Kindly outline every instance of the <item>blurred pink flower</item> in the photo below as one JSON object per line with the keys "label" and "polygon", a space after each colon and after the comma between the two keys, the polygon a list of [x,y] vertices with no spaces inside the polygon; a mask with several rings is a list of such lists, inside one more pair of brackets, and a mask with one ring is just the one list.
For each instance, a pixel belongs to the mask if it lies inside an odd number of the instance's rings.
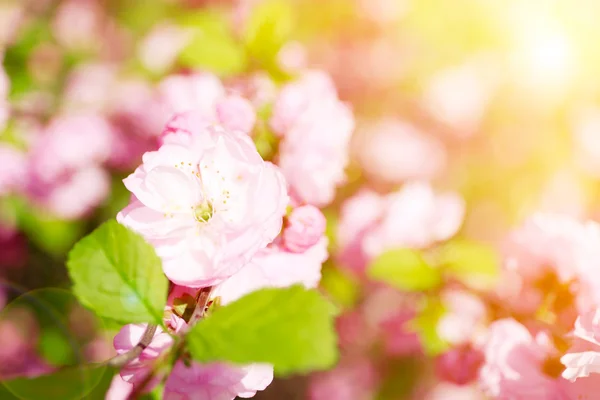
{"label": "blurred pink flower", "polygon": [[485,356],[485,362],[480,371],[479,381],[488,395],[500,399],[523,398],[545,400],[568,400],[569,398],[561,386],[562,378],[548,375],[543,371],[544,363],[548,358],[557,355],[546,334],[540,333],[534,337],[523,325],[512,319],[502,319],[494,322],[490,325],[488,335],[483,344],[483,349]]}
{"label": "blurred pink flower", "polygon": [[7,144],[0,144],[0,196],[20,191],[27,185],[27,167],[26,154]]}
{"label": "blurred pink flower", "polygon": [[388,183],[400,183],[407,180],[418,179],[431,179],[440,173],[446,164],[446,152],[441,142],[420,132],[414,127],[399,120],[388,118],[370,124],[358,131],[355,146],[358,158],[362,167],[370,177]]}
{"label": "blurred pink flower", "polygon": [[418,356],[422,355],[422,344],[416,331],[411,328],[410,324],[416,316],[415,310],[407,307],[404,307],[397,310],[392,316],[387,318],[381,322],[379,327],[383,336],[384,350],[386,355],[393,357],[397,357]]}
{"label": "blurred pink flower", "polygon": [[435,365],[437,377],[445,381],[451,382],[460,385],[465,385],[473,381],[477,378],[480,366],[483,364],[484,358],[481,351],[469,345],[453,348],[438,356],[435,360]]}
{"label": "blurred pink flower", "polygon": [[141,166],[123,182],[134,195],[130,205],[117,215],[119,221],[142,234],[157,250],[162,259],[165,273],[174,283],[195,287],[210,286],[222,281],[238,271],[279,234],[288,199],[284,180],[275,166],[262,160],[250,138],[240,131],[228,131],[219,126],[204,127],[193,124],[195,114],[185,114],[179,120],[179,131],[169,135],[170,140],[157,151],[146,153]]}
{"label": "blurred pink flower", "polygon": [[96,114],[79,114],[75,115],[59,116],[53,119],[33,146],[30,153],[31,170],[37,179],[43,182],[51,182],[59,179],[67,173],[89,166],[96,166],[106,161],[110,155],[112,135],[111,127],[104,118]]}
{"label": "blurred pink flower", "polygon": [[249,134],[254,125],[256,117],[253,105],[247,100],[234,94],[229,94],[221,82],[216,76],[206,73],[196,73],[189,75],[173,75],[168,77],[159,84],[158,91],[160,99],[163,106],[163,114],[166,119],[171,118],[173,114],[193,111],[203,116],[207,124],[219,124],[231,130],[239,130]]}
{"label": "blurred pink flower", "polygon": [[496,68],[496,62],[485,57],[481,56],[460,65],[443,70],[435,74],[425,89],[423,100],[425,108],[435,117],[452,128],[451,134],[459,138],[469,138],[476,132],[484,117],[497,85]]}
{"label": "blurred pink flower", "polygon": [[406,247],[413,248],[425,248],[437,242],[449,239],[457,232],[462,223],[465,211],[465,202],[457,193],[448,193],[436,194],[429,184],[421,182],[411,182],[403,186],[401,190],[387,195],[384,214],[377,224],[364,236],[363,248],[368,257],[374,257],[390,249]]}
{"label": "blurred pink flower", "polygon": [[354,119],[348,107],[339,100],[333,83],[327,75],[318,71],[308,71],[298,80],[283,87],[273,107],[273,112],[270,124],[273,130],[283,138],[279,148],[279,159],[278,163],[290,186],[292,194],[298,201],[312,204],[320,207],[329,204],[334,198],[336,188],[346,180],[344,170],[348,162],[349,141],[354,127]]}
{"label": "blurred pink flower", "polygon": [[110,178],[107,172],[103,169],[99,167],[87,167],[72,173],[68,176],[45,187],[43,192],[36,192],[34,197],[39,201],[53,213],[60,217],[68,219],[76,219],[86,215],[106,199],[110,191]]}
{"label": "blurred pink flower", "polygon": [[288,73],[294,73],[306,68],[307,64],[307,58],[306,49],[300,42],[289,42],[282,47],[277,55],[277,60],[280,67]]}
{"label": "blurred pink flower", "polygon": [[[567,353],[561,358],[561,362],[566,368],[562,375],[567,380],[574,381],[580,378],[586,378],[591,374],[600,373],[600,309],[596,309],[588,312],[578,317],[575,324],[574,335],[574,343]],[[599,377],[594,377],[597,381]]]}
{"label": "blurred pink flower", "polygon": [[61,45],[74,50],[95,50],[101,43],[102,39],[102,26],[107,17],[104,13],[104,10],[97,1],[91,0],[67,0],[61,2],[56,12],[52,27],[54,35]]}
{"label": "blurred pink flower", "polygon": [[[597,273],[600,257],[600,225],[590,221],[583,223],[565,215],[536,213],[526,220],[524,224],[509,235],[504,248],[506,270],[516,272],[522,280],[523,287],[536,290],[535,284],[547,280],[548,276],[554,277],[557,283],[570,287],[571,294],[576,295],[575,302],[580,313],[586,312],[595,305],[600,304],[600,278]],[[536,288],[544,293],[556,289],[543,285]]]}
{"label": "blurred pink flower", "polygon": [[70,219],[83,216],[103,201],[108,194],[110,184],[108,175],[100,166],[108,159],[111,150],[112,132],[110,125],[100,116],[93,114],[82,114],[78,115],[56,117],[44,130],[33,144],[29,154],[28,194],[37,202],[46,207],[57,216]]}
{"label": "blurred pink flower", "polygon": [[316,374],[311,377],[310,384],[308,390],[308,399],[313,400],[368,400],[374,398],[380,378],[376,368],[369,359],[359,359],[357,360],[343,360],[333,369],[329,371]]}
{"label": "blurred pink flower", "polygon": [[446,312],[439,321],[437,327],[437,332],[440,338],[453,345],[461,345],[476,342],[480,334],[485,330],[485,326],[487,322],[487,311],[485,303],[475,295],[463,290],[453,289],[446,289],[440,296],[446,310]]}
{"label": "blurred pink flower", "polygon": [[103,113],[108,111],[112,104],[111,94],[117,84],[118,76],[118,66],[115,64],[97,62],[99,63],[84,63],[77,66],[71,71],[67,79],[63,95],[63,100],[64,108],[73,112],[92,112]]}
{"label": "blurred pink flower", "polygon": [[174,24],[163,22],[153,27],[141,42],[138,48],[138,55],[143,65],[150,71],[157,73],[163,73],[173,66],[179,54],[189,42],[192,37],[192,32],[184,29]]}
{"label": "blurred pink flower", "polygon": [[385,200],[383,196],[367,189],[362,189],[358,193],[346,200],[341,204],[340,217],[336,231],[337,243],[340,249],[337,256],[342,265],[358,273],[362,272],[368,260],[363,248],[363,241],[365,236],[378,222],[384,213]]}
{"label": "blurred pink flower", "polygon": [[310,205],[305,205],[293,209],[291,213],[286,219],[286,224],[283,233],[283,241],[287,250],[297,253],[301,253],[313,246],[324,237],[326,225],[326,221],[325,217],[319,209]]}

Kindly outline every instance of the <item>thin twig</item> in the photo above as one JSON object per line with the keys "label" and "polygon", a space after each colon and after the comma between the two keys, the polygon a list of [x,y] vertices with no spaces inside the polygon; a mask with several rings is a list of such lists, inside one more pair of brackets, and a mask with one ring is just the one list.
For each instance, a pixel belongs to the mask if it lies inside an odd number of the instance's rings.
{"label": "thin twig", "polygon": [[[206,307],[209,303],[212,287],[208,287],[206,288],[202,288],[198,293],[196,297],[196,305],[193,313],[188,322],[188,327],[191,326],[204,317]],[[163,361],[164,356],[154,361],[154,364],[151,370],[140,383],[135,385],[132,391],[128,397],[128,400],[134,400],[140,397],[144,392],[147,386],[150,384],[157,374]],[[186,331],[180,331],[178,336],[180,340],[175,345],[176,348],[175,353],[179,354],[184,345],[183,336]],[[151,342],[153,334],[149,337]],[[143,340],[146,336],[144,334]],[[141,349],[138,354],[141,353]]]}
{"label": "thin twig", "polygon": [[125,353],[118,355],[114,357],[108,361],[108,365],[112,367],[119,368],[123,367],[136,358],[140,356],[143,351],[151,342],[157,329],[157,324],[148,324],[138,344],[130,350]]}

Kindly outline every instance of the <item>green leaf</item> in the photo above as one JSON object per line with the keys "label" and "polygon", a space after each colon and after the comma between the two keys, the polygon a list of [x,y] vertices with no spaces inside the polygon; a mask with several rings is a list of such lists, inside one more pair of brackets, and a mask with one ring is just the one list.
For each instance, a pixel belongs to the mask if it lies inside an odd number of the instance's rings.
{"label": "green leaf", "polygon": [[496,282],[499,272],[499,257],[495,250],[490,246],[484,244],[466,240],[455,240],[446,244],[440,249],[439,262],[446,273],[462,282],[469,287],[477,289],[484,289],[492,287]]}
{"label": "green leaf", "polygon": [[9,399],[13,396],[20,399],[26,400],[49,399],[74,400],[84,399],[99,399],[104,397],[95,395],[96,390],[100,389],[106,394],[104,378],[106,374],[113,373],[104,365],[94,364],[67,368],[48,375],[44,375],[33,378],[19,378],[1,382],[6,390],[11,395],[5,395],[4,391],[0,391],[0,397]]}
{"label": "green leaf", "polygon": [[71,221],[59,219],[37,208],[22,198],[17,197],[7,198],[2,207],[10,207],[12,212],[16,217],[20,229],[25,232],[30,240],[41,249],[50,254],[58,258],[62,258],[84,232],[84,225],[82,221]]}
{"label": "green leaf", "polygon": [[297,285],[286,289],[264,289],[251,293],[228,305],[214,310],[213,314],[193,327],[187,337],[188,347],[193,357],[200,362],[227,361],[239,364],[258,362],[273,364],[277,375],[286,375],[330,368],[337,361],[337,340],[334,327],[331,305],[316,290],[307,290],[301,286]]}
{"label": "green leaf", "polygon": [[353,307],[356,303],[360,294],[359,282],[346,272],[326,262],[322,270],[322,276],[320,285],[336,304],[342,307],[349,308]]}
{"label": "green leaf", "polygon": [[108,221],[84,238],[71,250],[67,263],[69,273],[74,284],[73,291],[82,304],[94,310],[98,315],[118,320],[125,323],[136,322],[150,322],[161,323],[168,289],[168,281],[163,273],[161,263],[152,246],[145,241],[141,236],[115,221]]}
{"label": "green leaf", "polygon": [[288,0],[268,0],[262,1],[252,8],[252,12],[247,21],[243,36],[246,47],[253,59],[259,62],[263,67],[272,72],[276,72],[277,68],[277,56],[281,48],[289,39],[294,28],[294,23],[295,19],[293,6]]}
{"label": "green leaf", "polygon": [[184,67],[201,68],[222,75],[233,75],[243,72],[247,65],[247,56],[244,48],[235,38],[227,20],[223,14],[215,11],[207,10],[202,11],[187,15],[181,22],[184,27],[192,28],[194,32],[193,38],[179,56],[179,61]]}
{"label": "green leaf", "polygon": [[386,252],[379,256],[368,266],[367,275],[373,280],[385,282],[398,289],[408,291],[423,291],[435,288],[442,283],[440,271],[430,266],[417,251],[410,249],[394,249]]}
{"label": "green leaf", "polygon": [[413,320],[409,322],[409,329],[415,331],[418,335],[426,355],[433,356],[437,355],[448,349],[448,344],[439,336],[437,328],[440,320],[446,312],[445,308],[438,298],[428,298],[423,308]]}

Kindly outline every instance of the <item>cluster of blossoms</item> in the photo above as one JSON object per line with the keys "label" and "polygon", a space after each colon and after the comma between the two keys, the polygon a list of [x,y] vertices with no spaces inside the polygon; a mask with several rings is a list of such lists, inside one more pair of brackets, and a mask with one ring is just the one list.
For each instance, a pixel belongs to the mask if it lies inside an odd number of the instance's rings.
{"label": "cluster of blossoms", "polygon": [[[428,338],[415,329],[416,317],[425,311],[420,307],[427,293],[396,290],[376,282],[366,282],[358,305],[341,315],[338,320],[342,360],[336,369],[318,375],[312,380],[310,394],[311,399],[326,399],[332,393],[344,393],[339,399],[373,399],[389,379],[398,379],[393,369],[397,360],[402,360],[404,368],[425,368],[430,359],[432,368],[422,375],[415,387],[407,387],[410,398],[445,399],[591,399],[596,397],[600,382],[599,369],[600,339],[596,337],[599,323],[597,261],[600,249],[600,224],[591,221],[581,222],[568,215],[538,212],[527,218],[523,224],[508,234],[500,247],[502,262],[497,284],[484,290],[477,290],[449,279],[437,291],[436,297],[445,310],[435,322],[433,332],[444,344],[431,359]],[[426,185],[409,183],[398,193],[383,196],[364,191],[347,200],[343,207],[338,236],[340,243],[336,256],[339,265],[362,277],[369,262],[386,248],[408,248],[427,252],[456,233],[462,221],[461,201],[449,195],[435,195]],[[386,210],[383,200],[403,196],[405,202],[396,202],[392,213]],[[403,216],[392,225],[395,229],[385,228],[393,213]],[[355,212],[366,208],[374,211],[371,216]]]}
{"label": "cluster of blossoms", "polygon": [[[215,76],[201,74],[168,78],[159,88],[175,112],[158,138],[161,144],[158,149],[143,154],[143,163],[123,181],[132,196],[129,205],[118,214],[118,221],[139,233],[154,247],[162,262],[164,273],[172,283],[165,313],[165,325],[170,333],[157,328],[150,343],[137,358],[125,366],[113,383],[109,398],[120,399],[133,390],[149,391],[160,382],[160,377],[152,376],[152,366],[173,343],[171,335],[187,331],[191,316],[174,306],[205,292],[209,294],[207,305],[216,302],[225,305],[257,289],[268,287],[284,287],[299,283],[311,289],[319,284],[322,263],[328,258],[325,217],[314,204],[323,205],[332,198],[335,187],[343,178],[344,159],[317,161],[316,165],[299,166],[307,176],[301,180],[285,160],[309,152],[312,144],[319,153],[319,142],[308,143],[297,136],[313,133],[321,138],[330,136],[335,148],[325,142],[323,152],[344,152],[352,129],[352,116],[336,96],[325,75],[311,72],[305,77],[284,87],[276,100],[272,120],[282,138],[282,148],[278,160],[281,167],[262,159],[250,136],[256,117],[252,103],[237,94],[228,92]],[[237,366],[222,363],[202,364],[178,360],[165,383],[165,398],[195,398],[232,399],[236,397],[252,397],[257,391],[265,389],[273,379],[273,366],[260,364]],[[117,353],[122,354],[136,346],[146,331],[146,325],[126,325],[113,340]],[[328,129],[335,124],[312,113],[324,111],[321,105],[340,110],[346,118],[337,132]],[[332,177],[318,177],[310,170],[331,163]],[[305,191],[316,186],[329,193],[326,198],[311,197],[317,190]],[[328,115],[335,120],[338,115]]]}

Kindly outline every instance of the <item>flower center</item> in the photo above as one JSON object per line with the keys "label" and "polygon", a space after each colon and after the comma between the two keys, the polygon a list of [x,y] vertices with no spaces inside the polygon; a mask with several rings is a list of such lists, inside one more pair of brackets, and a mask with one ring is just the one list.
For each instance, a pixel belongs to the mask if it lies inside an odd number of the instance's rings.
{"label": "flower center", "polygon": [[214,213],[214,209],[210,201],[205,201],[194,208],[194,215],[195,219],[199,222],[208,222]]}

